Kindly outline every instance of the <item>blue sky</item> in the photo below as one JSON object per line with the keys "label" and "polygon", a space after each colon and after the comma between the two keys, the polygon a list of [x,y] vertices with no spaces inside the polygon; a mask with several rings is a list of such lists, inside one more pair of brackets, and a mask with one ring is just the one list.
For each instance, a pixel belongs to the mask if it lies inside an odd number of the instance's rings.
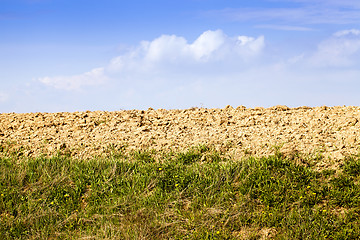
{"label": "blue sky", "polygon": [[307,105],[312,106],[359,105],[360,71],[360,2],[356,0],[261,0],[246,1],[218,0],[147,1],[142,0],[0,0],[0,112],[42,112],[137,109],[158,108],[223,107],[229,104],[235,107],[241,105],[249,107],[261,106],[266,107],[280,104],[292,107]]}

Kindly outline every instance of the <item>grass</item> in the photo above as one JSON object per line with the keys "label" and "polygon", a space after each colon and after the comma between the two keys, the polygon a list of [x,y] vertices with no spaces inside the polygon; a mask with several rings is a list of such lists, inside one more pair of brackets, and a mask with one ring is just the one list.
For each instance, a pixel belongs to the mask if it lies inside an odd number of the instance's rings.
{"label": "grass", "polygon": [[148,151],[138,151],[127,155],[117,154],[105,159],[77,160],[61,155],[51,158],[21,158],[16,155],[0,158],[0,239],[360,239],[360,158],[348,158],[339,171],[325,170],[321,172],[313,171],[310,166],[301,165],[286,159],[280,154],[263,158],[229,159],[205,146],[198,146],[185,152],[164,154]]}

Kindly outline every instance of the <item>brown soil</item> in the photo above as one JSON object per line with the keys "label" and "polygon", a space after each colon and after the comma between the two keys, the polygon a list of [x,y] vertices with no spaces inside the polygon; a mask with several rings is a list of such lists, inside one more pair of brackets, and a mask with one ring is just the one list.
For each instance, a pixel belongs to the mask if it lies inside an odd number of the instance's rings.
{"label": "brown soil", "polygon": [[358,153],[360,142],[360,107],[321,107],[311,108],[307,107],[291,108],[284,106],[277,106],[269,108],[246,108],[242,106],[235,108],[228,106],[223,109],[211,109],[197,108],[182,110],[147,109],[147,111],[133,110],[110,112],[97,111],[93,112],[55,113],[28,113],[24,114],[8,113],[0,114],[0,152],[4,153],[10,150],[20,151],[27,156],[53,155],[60,151],[65,151],[77,158],[87,158],[108,153],[112,150],[124,149],[128,151],[137,149],[174,150],[184,150],[191,146],[199,144],[205,144],[221,151],[230,153],[237,157],[242,157],[248,154],[259,156],[271,155],[277,149],[286,156],[291,157],[303,155],[310,156],[321,154],[326,157],[317,164],[322,168],[335,165],[346,156]]}

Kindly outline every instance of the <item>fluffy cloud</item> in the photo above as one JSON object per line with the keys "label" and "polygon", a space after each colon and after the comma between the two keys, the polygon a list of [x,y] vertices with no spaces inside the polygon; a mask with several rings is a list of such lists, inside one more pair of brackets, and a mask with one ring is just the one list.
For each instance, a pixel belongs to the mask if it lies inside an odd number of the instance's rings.
{"label": "fluffy cloud", "polygon": [[357,36],[360,35],[360,30],[354,29],[349,29],[351,30],[347,30],[339,31],[335,33],[334,32],[334,36],[339,37],[341,37],[349,35],[353,35]]}
{"label": "fluffy cloud", "polygon": [[256,56],[260,54],[265,45],[263,36],[256,38],[245,36],[228,37],[220,30],[215,31],[207,31],[203,33],[192,43],[188,43],[185,38],[174,35],[163,35],[151,41],[143,41],[138,48],[135,49],[124,55],[112,59],[111,63],[109,67],[112,70],[128,70],[135,67],[139,70],[150,66],[154,67],[158,66],[162,67],[161,63],[169,63],[173,64],[178,63],[193,63],[191,64],[225,61],[231,58],[248,59]]}
{"label": "fluffy cloud", "polygon": [[98,85],[104,83],[107,79],[107,78],[104,74],[104,68],[96,68],[88,72],[78,75],[68,76],[46,77],[40,78],[39,81],[46,85],[59,89],[72,90],[78,89],[84,86]]}
{"label": "fluffy cloud", "polygon": [[214,31],[206,31],[199,36],[194,42],[190,43],[183,37],[172,35],[163,35],[151,41],[143,41],[135,48],[120,56],[113,58],[107,66],[95,69],[89,72],[83,74],[71,76],[46,77],[38,79],[43,83],[50,86],[61,89],[70,90],[78,89],[84,86],[101,84],[110,78],[116,81],[123,81],[140,82],[158,79],[174,79],[174,76],[182,76],[187,75],[186,80],[193,76],[200,76],[204,78],[223,68],[230,71],[237,71],[255,59],[261,54],[265,44],[264,37],[260,36],[256,38],[248,36],[241,36],[229,37],[220,30]]}
{"label": "fluffy cloud", "polygon": [[311,63],[317,66],[330,67],[328,66],[337,67],[344,67],[353,66],[354,64],[359,63],[360,57],[360,30],[354,29],[349,30],[345,30],[334,33],[332,37],[320,43],[317,50],[310,60]]}

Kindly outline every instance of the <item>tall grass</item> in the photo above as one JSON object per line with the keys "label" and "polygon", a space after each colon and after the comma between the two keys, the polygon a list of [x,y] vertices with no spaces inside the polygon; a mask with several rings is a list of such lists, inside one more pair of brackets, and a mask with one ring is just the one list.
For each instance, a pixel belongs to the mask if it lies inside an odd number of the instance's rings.
{"label": "tall grass", "polygon": [[0,236],[4,239],[261,239],[360,239],[360,188],[359,184],[360,158],[348,158],[339,172],[327,170],[318,173],[307,166],[300,165],[285,159],[279,154],[265,158],[229,159],[205,146],[198,146],[186,152],[162,154],[148,151],[137,151],[129,155],[117,154],[106,159],[76,160],[64,155],[51,158],[29,158],[20,160],[17,156],[0,158]]}

